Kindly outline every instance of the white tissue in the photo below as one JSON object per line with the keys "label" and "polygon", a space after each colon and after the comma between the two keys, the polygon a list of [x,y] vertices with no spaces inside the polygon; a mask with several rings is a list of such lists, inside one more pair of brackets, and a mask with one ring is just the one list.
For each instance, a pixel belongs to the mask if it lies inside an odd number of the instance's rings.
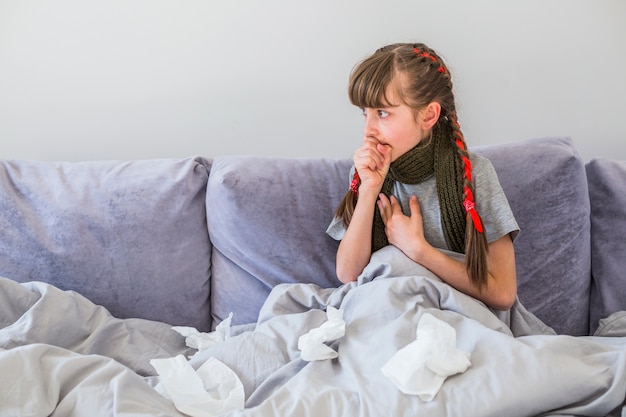
{"label": "white tissue", "polygon": [[200,352],[201,351],[211,347],[230,338],[230,329],[233,313],[231,312],[226,319],[225,319],[217,325],[215,331],[208,333],[202,333],[193,327],[177,326],[171,327],[185,338],[186,346],[196,349]]}
{"label": "white tissue", "polygon": [[299,337],[298,342],[298,348],[301,352],[301,358],[306,361],[316,361],[336,358],[339,354],[324,343],[337,340],[345,335],[345,322],[343,319],[343,310],[328,306],[326,311],[327,317],[327,321],[317,328],[311,330],[307,333]]}
{"label": "white tissue", "polygon": [[452,326],[426,312],[419,321],[416,333],[417,339],[397,352],[381,369],[382,373],[394,383],[400,391],[406,394],[419,396],[423,401],[429,401],[433,399],[448,376],[463,372],[471,365],[469,354],[456,348],[456,331]]}
{"label": "white tissue", "polygon": [[154,359],[149,362],[156,370],[160,377],[160,383],[154,388],[158,391],[164,390],[177,409],[183,413],[193,417],[214,417],[223,413],[244,408],[245,396],[243,385],[237,375],[227,366],[217,359],[210,357],[196,372],[182,355],[171,358],[161,359]]}

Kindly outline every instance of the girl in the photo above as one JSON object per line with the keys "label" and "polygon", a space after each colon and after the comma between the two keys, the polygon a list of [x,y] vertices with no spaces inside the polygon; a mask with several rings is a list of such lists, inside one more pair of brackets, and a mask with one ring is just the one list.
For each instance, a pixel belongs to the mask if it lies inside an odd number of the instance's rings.
{"label": "girl", "polygon": [[[448,284],[496,309],[505,310],[512,307],[517,292],[513,241],[519,229],[492,165],[486,158],[468,152],[457,118],[450,72],[436,52],[423,44],[393,44],[381,48],[354,68],[349,79],[349,96],[352,103],[362,109],[365,120],[363,144],[354,153],[350,188],[337,210],[336,215],[327,232],[340,242],[337,254],[337,276],[343,283],[354,281],[368,263],[373,252],[389,244],[396,246],[408,257],[432,271]],[[446,251],[465,253],[464,261],[449,255]]]}

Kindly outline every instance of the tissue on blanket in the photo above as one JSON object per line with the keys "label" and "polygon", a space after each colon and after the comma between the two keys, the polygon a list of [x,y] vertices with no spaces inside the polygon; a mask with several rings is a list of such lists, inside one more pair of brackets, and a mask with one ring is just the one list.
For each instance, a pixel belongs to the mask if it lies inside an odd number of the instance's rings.
{"label": "tissue on blanket", "polygon": [[176,408],[187,415],[194,417],[214,417],[225,412],[244,409],[245,395],[243,385],[238,376],[227,366],[216,358],[209,358],[196,372],[182,354],[175,357],[163,359],[154,359],[150,362],[160,376],[160,383]]}
{"label": "tissue on blanket", "polygon": [[458,373],[464,372],[470,365],[469,354],[456,349],[456,331],[452,326],[426,312],[420,319],[416,333],[417,339],[401,349],[381,368],[382,373],[394,383],[400,391],[406,394],[419,396],[423,401],[429,401],[433,399],[442,385],[446,377]]}
{"label": "tissue on blanket", "polygon": [[301,352],[301,358],[306,361],[315,361],[319,360],[332,359],[338,356],[337,352],[325,344],[327,342],[333,342],[344,336],[345,332],[345,322],[343,319],[343,310],[335,308],[331,306],[327,306],[326,314],[328,320],[318,327],[311,330],[298,338],[298,348]]}
{"label": "tissue on blanket", "polygon": [[175,326],[171,328],[185,337],[186,346],[196,349],[200,352],[201,351],[211,347],[230,338],[230,329],[233,313],[231,312],[228,317],[218,324],[213,332],[207,333],[200,332],[196,329],[192,327],[180,326]]}

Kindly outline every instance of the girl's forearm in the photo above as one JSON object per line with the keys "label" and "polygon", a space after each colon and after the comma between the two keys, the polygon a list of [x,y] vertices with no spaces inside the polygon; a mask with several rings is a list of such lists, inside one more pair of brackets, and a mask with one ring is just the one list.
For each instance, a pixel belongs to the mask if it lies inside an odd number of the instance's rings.
{"label": "girl's forearm", "polygon": [[505,310],[511,307],[515,299],[517,291],[514,256],[513,248],[508,235],[491,244],[488,259],[488,281],[487,286],[480,290],[470,282],[465,263],[452,258],[439,250],[431,246],[422,251],[419,255],[415,254],[407,254],[412,259],[430,270],[447,283],[458,290],[482,301],[489,306],[499,310]]}
{"label": "girl's forearm", "polygon": [[336,272],[340,281],[344,283],[355,281],[368,263],[371,255],[371,247],[372,225],[374,215],[375,205],[378,193],[361,193],[353,214],[350,224],[347,229],[344,236],[339,245],[336,262]]}

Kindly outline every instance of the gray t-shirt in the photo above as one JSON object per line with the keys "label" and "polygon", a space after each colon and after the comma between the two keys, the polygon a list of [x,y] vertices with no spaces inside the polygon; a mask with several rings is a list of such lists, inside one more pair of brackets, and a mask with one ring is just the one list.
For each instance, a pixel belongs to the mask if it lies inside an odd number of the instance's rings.
{"label": "gray t-shirt", "polygon": [[[490,243],[508,234],[514,239],[519,232],[519,227],[515,219],[507,199],[502,189],[495,170],[489,159],[476,154],[470,153],[470,159],[472,163],[472,170],[475,192],[476,208],[481,217],[486,234],[487,242]],[[439,202],[436,189],[435,176],[433,176],[418,184],[406,184],[397,182],[394,184],[393,195],[399,199],[404,213],[409,216],[409,199],[411,195],[416,195],[419,201],[423,222],[425,238],[431,245],[437,248],[450,250],[442,226]],[[336,240],[341,240],[345,233],[345,227],[340,219],[335,218],[325,231]],[[354,165],[350,172],[350,181],[354,173]]]}

